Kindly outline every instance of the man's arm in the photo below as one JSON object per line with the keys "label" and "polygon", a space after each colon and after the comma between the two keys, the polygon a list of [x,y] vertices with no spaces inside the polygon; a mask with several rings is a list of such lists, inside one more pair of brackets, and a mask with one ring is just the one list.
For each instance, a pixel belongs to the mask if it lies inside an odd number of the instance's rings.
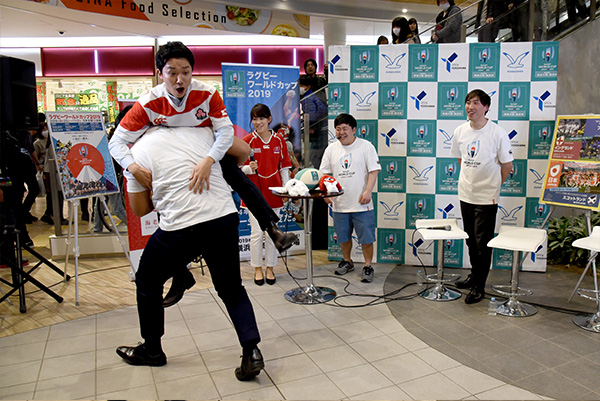
{"label": "man's arm", "polygon": [[501,173],[502,183],[504,183],[509,176],[512,169],[513,169],[513,165],[512,160],[511,162],[503,163],[501,163]]}
{"label": "man's arm", "polygon": [[128,192],[129,202],[132,210],[139,218],[149,213],[154,210],[154,205],[153,205],[149,189],[142,192]]}
{"label": "man's arm", "polygon": [[372,192],[376,181],[376,179],[380,171],[381,170],[376,170],[369,172],[367,183],[365,190],[361,195],[359,199],[359,203],[362,204],[368,204],[371,200],[372,196]]}

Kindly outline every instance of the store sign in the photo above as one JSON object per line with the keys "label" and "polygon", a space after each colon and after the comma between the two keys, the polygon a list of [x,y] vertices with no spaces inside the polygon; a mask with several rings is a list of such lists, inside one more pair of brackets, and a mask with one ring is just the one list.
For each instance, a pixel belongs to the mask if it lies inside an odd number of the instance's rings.
{"label": "store sign", "polygon": [[100,110],[98,93],[94,91],[95,92],[69,93],[54,93],[56,111],[96,111]]}
{"label": "store sign", "polygon": [[[178,0],[122,0],[118,1],[104,0],[48,0],[43,3],[70,9],[161,23],[238,32],[308,38],[310,31],[310,17],[306,15],[288,13],[277,11],[254,9],[236,6],[198,2],[189,0],[182,1]],[[28,0],[38,2],[38,0]]]}

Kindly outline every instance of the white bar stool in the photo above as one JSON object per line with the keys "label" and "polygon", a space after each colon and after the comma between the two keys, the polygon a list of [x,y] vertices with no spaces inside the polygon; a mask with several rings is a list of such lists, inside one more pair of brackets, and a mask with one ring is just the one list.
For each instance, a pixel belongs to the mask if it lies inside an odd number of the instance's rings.
{"label": "white bar stool", "polygon": [[[572,321],[578,326],[586,330],[600,333],[600,305],[598,281],[596,267],[596,258],[600,250],[600,226],[593,227],[591,235],[587,237],[575,240],[572,244],[575,247],[590,250],[590,257],[585,269],[580,278],[575,289],[568,300],[570,301],[575,291],[581,296],[588,299],[596,301],[597,309],[596,314],[575,316]],[[591,264],[592,268],[592,273],[594,280],[594,289],[581,289],[579,286]]]}
{"label": "white bar stool", "polygon": [[424,240],[434,240],[438,241],[437,257],[437,273],[425,276],[425,282],[435,284],[435,286],[420,293],[420,296],[428,300],[435,301],[451,301],[460,298],[462,294],[460,292],[446,288],[444,284],[458,280],[462,276],[459,274],[449,274],[445,276],[443,271],[444,259],[444,240],[456,240],[468,238],[467,232],[459,228],[456,219],[418,219],[415,224],[417,231]]}
{"label": "white bar stool", "polygon": [[[487,243],[489,247],[513,251],[511,281],[511,285],[498,285],[492,286],[493,290],[501,294],[509,297],[509,299],[497,307],[497,313],[505,316],[518,317],[524,317],[533,315],[537,313],[537,309],[533,306],[519,301],[518,297],[531,295],[533,291],[519,287],[519,271],[526,256],[529,253],[538,251],[546,239],[546,231],[541,229],[518,227],[502,225],[497,236]],[[521,252],[525,253],[521,259]]]}

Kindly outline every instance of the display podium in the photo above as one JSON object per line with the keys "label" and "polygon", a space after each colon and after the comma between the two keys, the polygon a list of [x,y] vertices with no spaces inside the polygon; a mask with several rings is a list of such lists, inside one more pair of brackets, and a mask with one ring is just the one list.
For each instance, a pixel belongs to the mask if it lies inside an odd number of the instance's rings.
{"label": "display podium", "polygon": [[311,222],[313,202],[316,199],[323,199],[343,195],[343,191],[333,193],[319,192],[312,192],[307,196],[293,196],[273,191],[274,195],[280,197],[303,201],[304,215],[304,224],[307,274],[307,283],[305,287],[298,287],[290,290],[285,293],[285,298],[291,302],[301,304],[316,304],[326,302],[331,300],[336,297],[336,292],[332,288],[315,286],[313,280],[312,240],[312,222]]}

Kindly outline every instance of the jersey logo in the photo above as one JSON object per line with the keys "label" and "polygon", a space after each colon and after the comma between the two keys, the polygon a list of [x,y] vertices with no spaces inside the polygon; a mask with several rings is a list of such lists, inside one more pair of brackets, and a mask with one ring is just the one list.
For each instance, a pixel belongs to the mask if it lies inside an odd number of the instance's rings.
{"label": "jersey logo", "polygon": [[199,120],[203,120],[207,118],[207,114],[202,108],[198,108],[197,112],[196,113],[196,118]]}
{"label": "jersey logo", "polygon": [[154,125],[167,125],[167,119],[164,117],[158,117],[153,121]]}
{"label": "jersey logo", "polygon": [[280,148],[279,146],[275,146],[273,149],[273,153],[276,154],[280,154]]}

